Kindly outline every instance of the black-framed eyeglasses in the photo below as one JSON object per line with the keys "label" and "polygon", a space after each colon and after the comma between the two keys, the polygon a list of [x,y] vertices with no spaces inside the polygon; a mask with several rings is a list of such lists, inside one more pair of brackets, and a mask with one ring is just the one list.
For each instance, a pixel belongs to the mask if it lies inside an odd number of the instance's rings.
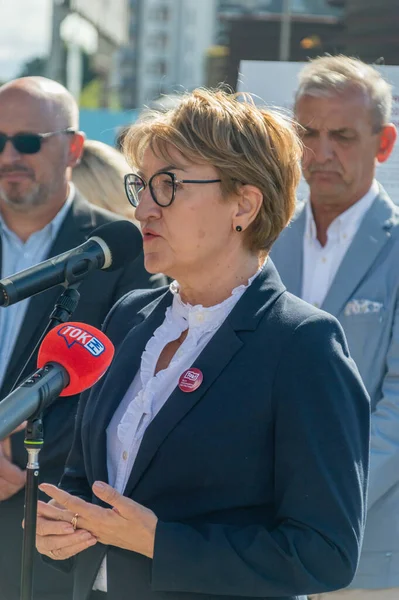
{"label": "black-framed eyeglasses", "polygon": [[10,136],[0,132],[0,154],[4,151],[7,141],[10,141],[18,152],[22,154],[34,154],[40,152],[43,141],[53,136],[63,134],[76,134],[75,130],[71,128],[45,133],[23,133],[23,132]]}
{"label": "black-framed eyeglasses", "polygon": [[164,171],[156,173],[149,179],[148,183],[139,175],[132,173],[125,175],[124,181],[126,194],[129,201],[134,207],[138,206],[141,198],[141,194],[148,185],[152,198],[156,204],[162,207],[167,207],[171,205],[175,198],[177,187],[180,184],[208,184],[221,182],[221,179],[197,180],[179,180],[173,172]]}

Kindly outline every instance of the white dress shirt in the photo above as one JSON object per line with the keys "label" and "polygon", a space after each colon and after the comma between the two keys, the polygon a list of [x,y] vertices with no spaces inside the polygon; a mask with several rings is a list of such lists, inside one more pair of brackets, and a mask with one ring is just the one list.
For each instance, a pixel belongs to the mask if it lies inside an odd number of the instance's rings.
{"label": "white dress shirt", "polygon": [[[40,230],[32,233],[25,243],[14,232],[9,229],[0,214],[0,225],[2,252],[2,258],[1,277],[4,278],[35,265],[45,260],[63,222],[75,195],[75,187],[70,183],[68,198],[53,220]],[[22,301],[7,307],[0,307],[0,387],[2,382],[29,304],[30,297]]]}
{"label": "white dress shirt", "polygon": [[[179,284],[175,281],[169,286],[173,296],[172,306],[167,308],[164,321],[149,340],[143,353],[140,367],[118,408],[114,414],[107,429],[107,459],[108,481],[118,492],[123,493],[138,453],[143,436],[147,428],[177,386],[181,375],[189,369],[251,283],[262,269],[259,269],[255,275],[250,278],[247,285],[241,285],[233,290],[231,296],[218,305],[206,308],[201,305],[192,306],[183,302],[179,293]],[[187,337],[173,357],[168,367],[155,374],[155,369],[162,351],[168,343],[179,338],[182,333],[188,329]],[[104,558],[92,590],[107,591],[106,559]]]}
{"label": "white dress shirt", "polygon": [[378,183],[374,180],[372,186],[365,196],[336,218],[329,226],[327,232],[327,243],[323,247],[318,240],[316,228],[309,200],[306,205],[306,219],[305,234],[303,240],[303,255],[302,298],[317,307],[321,307],[341,263],[353,240],[366,213],[379,193]]}

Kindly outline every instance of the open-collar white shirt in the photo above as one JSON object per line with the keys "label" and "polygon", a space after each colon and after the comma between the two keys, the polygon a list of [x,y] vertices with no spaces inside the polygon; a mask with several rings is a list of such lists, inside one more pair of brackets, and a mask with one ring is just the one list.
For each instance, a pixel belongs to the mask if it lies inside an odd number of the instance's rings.
{"label": "open-collar white shirt", "polygon": [[306,222],[303,243],[303,262],[302,291],[301,298],[317,307],[321,307],[342,261],[352,242],[366,213],[370,208],[379,193],[378,182],[374,180],[371,187],[364,197],[336,218],[330,225],[327,231],[327,242],[325,246],[321,245],[317,238],[317,232],[310,201],[306,202]]}
{"label": "open-collar white shirt", "polygon": [[[0,231],[2,250],[1,278],[4,278],[35,265],[45,260],[56,238],[70,208],[75,196],[75,188],[71,181],[67,199],[52,221],[40,230],[35,232],[24,242],[9,228],[0,214]],[[2,383],[13,351],[31,299],[28,298],[13,305],[0,309],[0,386]]]}

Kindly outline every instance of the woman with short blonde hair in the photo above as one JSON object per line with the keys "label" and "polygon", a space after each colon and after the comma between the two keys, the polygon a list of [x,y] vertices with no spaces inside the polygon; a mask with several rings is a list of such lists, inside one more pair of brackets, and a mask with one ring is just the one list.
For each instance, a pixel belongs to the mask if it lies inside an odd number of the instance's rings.
{"label": "woman with short blonde hair", "polygon": [[37,549],[65,569],[76,569],[74,596],[75,600],[256,600],[298,600],[307,594],[348,586],[356,569],[364,523],[369,441],[369,406],[366,392],[348,350],[341,327],[333,317],[287,293],[267,252],[293,213],[301,147],[291,124],[279,115],[256,107],[248,98],[199,89],[184,96],[178,107],[133,125],[124,145],[127,157],[138,170],[126,176],[126,191],[142,230],[146,270],[164,273],[175,280],[162,290],[129,293],[112,310],[103,328],[116,346],[115,360],[105,377],[79,405],[75,440],[60,487],[40,486],[57,503],[39,504]]}

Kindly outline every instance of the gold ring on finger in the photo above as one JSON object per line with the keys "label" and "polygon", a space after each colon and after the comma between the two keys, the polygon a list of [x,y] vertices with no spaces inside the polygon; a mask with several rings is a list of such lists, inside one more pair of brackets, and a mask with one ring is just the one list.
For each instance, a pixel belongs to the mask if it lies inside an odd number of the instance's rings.
{"label": "gold ring on finger", "polygon": [[75,532],[76,528],[77,530],[77,525],[79,516],[77,512],[71,520],[71,523]]}

